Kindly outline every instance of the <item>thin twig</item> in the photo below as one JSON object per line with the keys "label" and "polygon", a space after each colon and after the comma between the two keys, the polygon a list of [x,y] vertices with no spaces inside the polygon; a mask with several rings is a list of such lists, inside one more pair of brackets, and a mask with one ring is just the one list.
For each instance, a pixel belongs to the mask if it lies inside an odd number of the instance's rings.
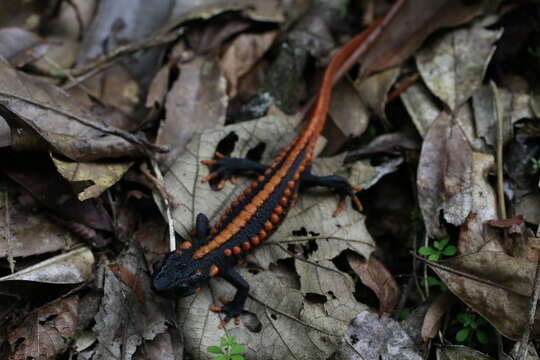
{"label": "thin twig", "polygon": [[533,292],[529,303],[528,312],[528,323],[523,332],[522,336],[520,340],[520,345],[518,351],[516,355],[516,360],[525,360],[527,355],[528,345],[531,331],[534,327],[536,311],[540,293],[540,261],[537,260],[537,263],[535,276]]}
{"label": "thin twig", "polygon": [[[169,247],[171,252],[176,251],[176,244],[174,226],[174,221],[172,217],[170,203],[167,196],[162,196],[162,200],[164,204],[167,220],[169,228]],[[159,168],[158,164],[156,160],[152,158],[150,160],[154,173],[159,181],[163,184],[163,176]]]}
{"label": "thin twig", "polygon": [[12,236],[10,226],[10,214],[9,209],[8,192],[4,190],[5,213],[5,235],[7,242],[7,258],[10,268],[12,275],[15,271],[15,261],[13,257],[12,251],[13,245],[12,240]]}
{"label": "thin twig", "polygon": [[502,109],[499,96],[498,90],[496,84],[492,81],[490,81],[490,85],[492,89],[495,102],[496,119],[497,127],[496,152],[497,174],[497,189],[498,203],[499,219],[506,219],[506,211],[504,195],[503,162],[503,147],[504,139],[503,137],[504,127]]}

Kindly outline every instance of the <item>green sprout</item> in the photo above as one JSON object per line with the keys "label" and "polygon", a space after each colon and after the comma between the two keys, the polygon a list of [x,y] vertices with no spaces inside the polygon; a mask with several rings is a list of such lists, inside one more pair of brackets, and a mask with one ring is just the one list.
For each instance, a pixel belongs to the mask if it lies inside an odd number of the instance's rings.
{"label": "green sprout", "polygon": [[211,359],[216,360],[244,360],[244,356],[240,355],[246,351],[245,347],[237,343],[234,336],[229,337],[222,337],[221,340],[220,346],[208,346],[207,350],[209,354],[217,354]]}
{"label": "green sprout", "polygon": [[450,241],[448,235],[439,241],[434,241],[433,248],[429,246],[423,246],[419,248],[418,253],[423,256],[427,256],[428,260],[432,261],[436,261],[440,260],[442,256],[454,256],[457,252],[457,248],[452,245],[448,245],[449,241]]}
{"label": "green sprout", "polygon": [[457,321],[461,323],[462,327],[456,334],[456,340],[460,343],[467,343],[467,345],[472,347],[474,337],[480,344],[484,345],[488,343],[489,339],[487,331],[483,328],[487,325],[487,321],[481,317],[475,314],[467,313],[461,313],[457,315]]}
{"label": "green sprout", "polygon": [[531,160],[532,164],[533,173],[536,173],[540,171],[540,158],[536,159],[532,158]]}

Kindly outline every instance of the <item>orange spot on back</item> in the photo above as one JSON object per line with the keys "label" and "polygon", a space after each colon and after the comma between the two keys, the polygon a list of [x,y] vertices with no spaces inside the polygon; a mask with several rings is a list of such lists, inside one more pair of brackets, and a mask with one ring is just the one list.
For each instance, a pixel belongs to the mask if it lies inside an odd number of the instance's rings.
{"label": "orange spot on back", "polygon": [[214,264],[210,266],[209,273],[211,277],[212,277],[216,276],[219,272],[219,268]]}

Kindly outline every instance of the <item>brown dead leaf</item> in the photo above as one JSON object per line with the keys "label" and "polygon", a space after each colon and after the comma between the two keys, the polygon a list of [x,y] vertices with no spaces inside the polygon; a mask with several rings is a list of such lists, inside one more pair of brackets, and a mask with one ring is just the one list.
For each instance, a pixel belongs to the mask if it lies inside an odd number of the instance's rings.
{"label": "brown dead leaf", "polygon": [[523,223],[524,219],[522,215],[518,215],[513,217],[505,219],[501,219],[491,220],[487,222],[488,225],[492,227],[499,228],[508,228],[514,225],[519,225]]}
{"label": "brown dead leaf", "polygon": [[[492,251],[482,251],[477,253],[455,257],[430,266],[454,294],[458,297],[468,306],[481,315],[488,321],[503,335],[513,340],[519,339],[527,322],[527,309],[532,290],[536,265],[527,260],[509,256],[502,252]],[[540,337],[540,316],[537,310],[534,329],[530,335],[534,338]],[[440,264],[450,269],[440,268],[436,264]],[[474,278],[471,278],[463,274],[468,274]]]}
{"label": "brown dead leaf", "polygon": [[240,77],[249,72],[258,60],[263,56],[273,43],[279,31],[271,31],[260,34],[241,34],[232,42],[223,55],[220,62],[224,75],[229,82],[228,93],[230,97],[234,97],[237,92],[237,84]]}
{"label": "brown dead leaf", "polygon": [[8,336],[8,340],[11,345],[12,349],[9,360],[53,359],[64,351],[68,346],[70,342],[65,339],[70,339],[75,335],[78,319],[78,296],[71,296],[71,297],[55,301],[36,310],[29,314],[20,325],[11,332]]}
{"label": "brown dead leaf", "polygon": [[109,264],[108,266],[111,271],[115,273],[115,274],[121,281],[132,289],[135,294],[137,299],[143,308],[144,310],[145,304],[145,296],[144,291],[139,280],[137,276],[130,271],[130,270],[123,266],[118,264]]}
{"label": "brown dead leaf", "polygon": [[470,2],[449,0],[411,0],[399,2],[396,14],[382,30],[376,41],[361,58],[362,63],[361,72],[364,75],[390,68],[401,63],[414,53],[431,33],[438,29],[460,25],[485,12],[490,7],[494,5],[488,0]]}
{"label": "brown dead leaf", "polygon": [[422,211],[426,224],[427,231],[430,236],[439,237],[445,235],[440,223],[439,214],[442,210],[446,221],[457,226],[461,225],[469,214],[472,206],[472,162],[473,152],[462,132],[461,127],[455,124],[448,113],[442,112],[430,128],[424,140],[420,156],[417,181],[419,205]]}
{"label": "brown dead leaf", "polygon": [[17,149],[50,150],[60,153],[73,160],[82,161],[91,161],[101,158],[132,157],[143,156],[146,142],[130,134],[101,123],[60,89],[44,81],[27,75],[14,69],[5,60],[0,60],[0,114],[9,125],[12,131],[12,148]]}
{"label": "brown dead leaf", "polygon": [[347,259],[352,269],[360,278],[363,283],[375,292],[379,300],[379,313],[384,314],[388,314],[392,313],[399,300],[400,290],[391,273],[386,268],[374,255],[370,256],[368,260],[353,253],[347,253]]}
{"label": "brown dead leaf", "polygon": [[422,340],[426,342],[434,338],[439,330],[443,317],[449,310],[450,312],[452,306],[455,301],[455,297],[454,297],[448,293],[440,293],[430,305],[424,318],[421,331]]}
{"label": "brown dead leaf", "polygon": [[165,103],[166,117],[160,127],[156,141],[157,145],[164,145],[170,147],[170,152],[160,157],[168,166],[179,157],[184,151],[187,143],[195,132],[219,126],[224,124],[227,104],[226,81],[217,63],[204,57],[198,57],[185,64],[179,64],[180,75],[168,94]]}

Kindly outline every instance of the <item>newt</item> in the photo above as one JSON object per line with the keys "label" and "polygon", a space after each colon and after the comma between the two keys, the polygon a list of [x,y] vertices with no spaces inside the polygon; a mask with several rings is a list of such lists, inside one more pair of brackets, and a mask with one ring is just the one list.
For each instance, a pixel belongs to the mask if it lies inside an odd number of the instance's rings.
{"label": "newt", "polygon": [[203,160],[202,164],[210,167],[212,171],[201,182],[207,182],[213,179],[217,180],[217,189],[222,188],[226,180],[234,181],[236,175],[246,172],[254,172],[260,175],[230,205],[218,221],[211,227],[205,214],[198,214],[195,228],[197,243],[185,241],[180,245],[178,250],[171,252],[162,260],[155,263],[152,278],[153,289],[160,295],[171,298],[185,297],[194,294],[211,278],[218,276],[232,284],[237,290],[232,301],[223,301],[223,306],[212,306],[209,310],[226,314],[218,327],[223,327],[225,323],[234,318],[236,324],[240,324],[240,316],[249,292],[249,285],[234,269],[235,265],[243,262],[245,257],[263,244],[282,223],[290,210],[294,206],[300,190],[315,186],[325,186],[333,189],[339,195],[339,201],[333,216],[337,216],[343,209],[346,197],[350,197],[356,208],[361,212],[362,206],[356,194],[359,189],[350,185],[345,178],[338,176],[314,176],[310,171],[316,142],[324,126],[330,101],[331,92],[336,72],[351,55],[365,40],[377,24],[375,23],[344,45],[333,58],[326,69],[309,119],[303,130],[288,147],[282,150],[268,166],[246,159],[225,157],[217,152],[214,160]]}

